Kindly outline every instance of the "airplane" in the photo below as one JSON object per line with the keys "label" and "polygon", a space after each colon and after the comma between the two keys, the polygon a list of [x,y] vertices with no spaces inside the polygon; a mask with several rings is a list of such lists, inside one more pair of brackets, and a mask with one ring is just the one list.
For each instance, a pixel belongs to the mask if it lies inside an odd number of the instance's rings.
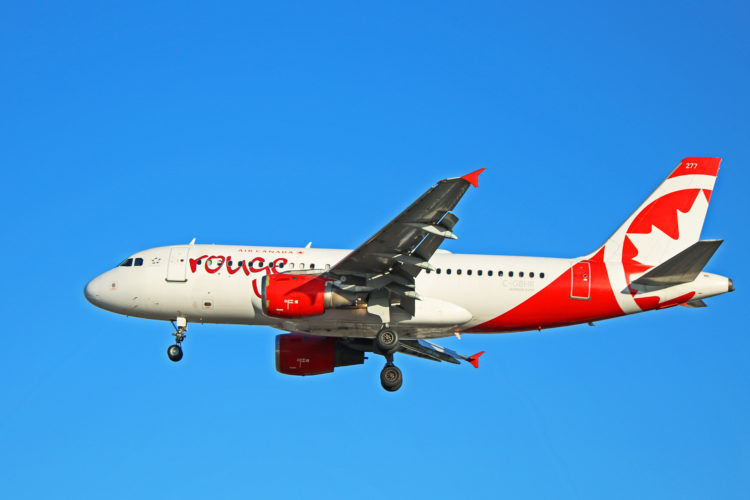
{"label": "airplane", "polygon": [[94,306],[123,315],[172,322],[176,342],[167,348],[168,358],[175,363],[183,358],[182,344],[190,323],[264,325],[286,332],[276,336],[276,368],[280,373],[301,376],[331,373],[335,368],[363,364],[366,352],[384,356],[386,363],[380,374],[381,386],[390,393],[400,389],[404,377],[393,361],[396,353],[456,364],[467,362],[477,368],[481,352],[467,356],[433,343],[433,339],[460,335],[533,331],[585,323],[680,305],[690,308],[706,307],[704,299],[735,290],[731,279],[703,270],[723,240],[700,240],[700,235],[722,158],[686,157],[641,205],[600,247],[577,259],[451,253],[439,248],[445,239],[457,239],[453,231],[458,219],[453,210],[471,185],[477,188],[481,169],[460,177],[440,180],[389,223],[354,250],[233,245],[184,244],[147,249],[131,255],[115,267],[89,281],[83,293]]}

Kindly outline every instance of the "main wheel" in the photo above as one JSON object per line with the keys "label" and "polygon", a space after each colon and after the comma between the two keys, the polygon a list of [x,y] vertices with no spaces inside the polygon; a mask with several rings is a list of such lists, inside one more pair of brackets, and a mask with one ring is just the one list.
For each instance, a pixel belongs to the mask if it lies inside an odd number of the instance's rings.
{"label": "main wheel", "polygon": [[380,373],[381,384],[386,391],[393,392],[397,391],[402,386],[403,380],[402,373],[399,368],[393,365],[386,365]]}
{"label": "main wheel", "polygon": [[397,348],[399,343],[399,338],[397,333],[393,330],[387,329],[383,329],[376,335],[375,340],[376,347],[382,352],[386,353],[391,352]]}
{"label": "main wheel", "polygon": [[180,345],[174,344],[167,349],[167,353],[170,360],[174,362],[177,362],[181,360],[183,356],[183,352]]}

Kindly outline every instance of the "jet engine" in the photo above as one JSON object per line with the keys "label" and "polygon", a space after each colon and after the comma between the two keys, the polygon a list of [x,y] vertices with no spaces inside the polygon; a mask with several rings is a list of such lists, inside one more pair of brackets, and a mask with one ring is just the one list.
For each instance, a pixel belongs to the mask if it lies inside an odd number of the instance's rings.
{"label": "jet engine", "polygon": [[316,375],[333,372],[335,367],[355,365],[364,363],[364,352],[350,348],[341,341],[334,338],[313,336],[292,333],[276,335],[276,370],[284,374],[301,376]]}
{"label": "jet engine", "polygon": [[268,316],[283,318],[296,318],[323,314],[328,309],[355,306],[358,300],[358,295],[354,293],[345,291],[333,285],[332,280],[315,275],[279,274],[264,276],[262,283],[261,303],[263,312]]}

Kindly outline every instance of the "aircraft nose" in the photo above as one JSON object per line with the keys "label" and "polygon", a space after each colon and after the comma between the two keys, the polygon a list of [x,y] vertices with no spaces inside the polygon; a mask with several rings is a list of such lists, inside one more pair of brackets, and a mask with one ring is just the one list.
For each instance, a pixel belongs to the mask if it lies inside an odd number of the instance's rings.
{"label": "aircraft nose", "polygon": [[99,306],[101,303],[101,298],[103,290],[103,280],[101,276],[98,276],[88,282],[84,289],[84,294],[87,300],[95,306]]}
{"label": "aircraft nose", "polygon": [[733,282],[731,278],[728,278],[728,291],[731,292],[735,290],[733,284]]}

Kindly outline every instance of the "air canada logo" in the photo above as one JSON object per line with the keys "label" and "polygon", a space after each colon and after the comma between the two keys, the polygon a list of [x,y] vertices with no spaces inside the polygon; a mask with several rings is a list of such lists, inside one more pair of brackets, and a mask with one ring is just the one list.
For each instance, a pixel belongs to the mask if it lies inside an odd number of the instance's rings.
{"label": "air canada logo", "polygon": [[[701,189],[686,189],[668,193],[649,204],[638,213],[628,228],[623,242],[622,261],[626,282],[630,284],[632,275],[643,273],[677,253],[699,239],[701,229],[712,191]],[[631,287],[630,291],[639,307],[644,308],[651,307],[654,297],[650,300],[635,298],[636,290]]]}

